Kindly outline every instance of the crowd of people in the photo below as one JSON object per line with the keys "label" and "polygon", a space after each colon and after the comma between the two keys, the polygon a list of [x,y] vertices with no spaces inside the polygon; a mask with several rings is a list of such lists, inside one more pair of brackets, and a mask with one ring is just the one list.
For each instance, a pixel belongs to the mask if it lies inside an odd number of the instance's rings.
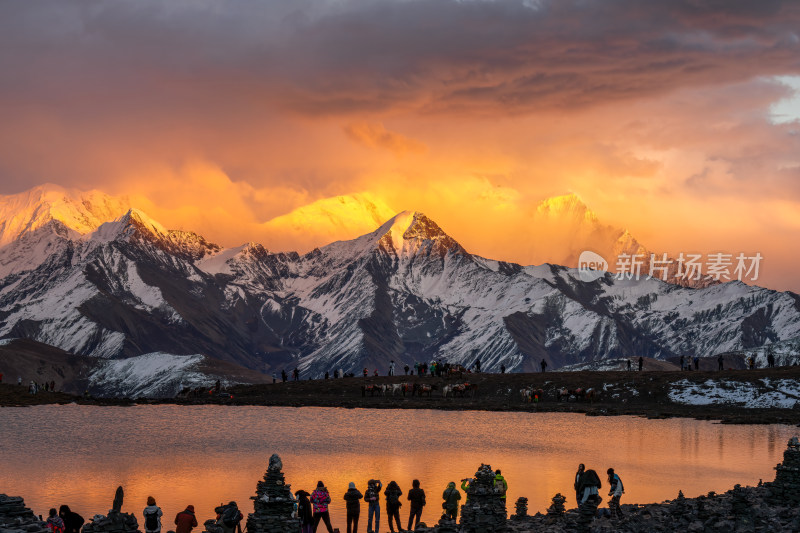
{"label": "crowd of people", "polygon": [[[357,533],[359,524],[363,500],[367,505],[367,533],[379,533],[383,502],[390,533],[412,531],[419,525],[423,509],[426,505],[426,492],[421,488],[420,481],[415,479],[405,498],[402,490],[396,481],[390,481],[385,488],[379,479],[369,479],[363,494],[357,487],[355,482],[350,482],[347,490],[342,497],[345,503],[347,533]],[[299,521],[301,533],[316,533],[322,522],[329,533],[333,533],[329,506],[333,500],[323,481],[318,481],[316,488],[310,493],[302,489],[295,492],[294,515]],[[598,505],[602,500],[599,495],[602,484],[597,472],[580,464],[574,478],[576,501],[579,505],[589,502]],[[79,533],[85,519],[63,504],[58,511],[52,508],[46,521],[47,527],[52,533]],[[241,533],[244,516],[235,501],[215,507],[216,523],[224,533]],[[145,533],[162,533],[163,510],[158,506],[154,497],[149,496],[142,512],[142,528]],[[612,467],[607,472],[611,498],[608,508],[598,512],[609,517],[621,517],[620,500],[624,491],[622,480]],[[455,482],[450,481],[442,493],[442,516],[457,522],[460,503],[462,496]],[[194,505],[188,505],[174,517],[175,533],[190,533],[198,525]],[[508,489],[508,483],[498,468],[493,479],[494,492],[505,502]],[[406,529],[402,528],[400,510],[405,500],[409,505]],[[468,502],[470,485],[474,480],[469,477],[461,480],[460,488],[465,494]]]}

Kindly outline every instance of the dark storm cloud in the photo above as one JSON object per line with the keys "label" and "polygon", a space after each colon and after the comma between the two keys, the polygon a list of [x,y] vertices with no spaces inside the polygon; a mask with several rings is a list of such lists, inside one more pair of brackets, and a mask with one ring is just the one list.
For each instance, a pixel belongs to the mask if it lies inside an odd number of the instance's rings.
{"label": "dark storm cloud", "polygon": [[37,176],[53,176],[75,167],[75,176],[107,173],[146,158],[170,162],[195,153],[250,177],[264,171],[257,162],[271,141],[284,138],[280,116],[331,117],[343,125],[366,118],[376,123],[387,113],[415,115],[491,116],[580,109],[660,95],[680,89],[800,72],[800,4],[775,1],[699,1],[669,2],[560,0],[550,1],[283,0],[224,2],[212,0],[58,1],[0,2],[0,171],[6,183],[25,183]]}
{"label": "dark storm cloud", "polygon": [[0,5],[0,36],[3,96],[13,101],[48,100],[58,105],[110,99],[114,109],[129,97],[131,108],[213,104],[214,109],[228,96],[253,105],[263,100],[312,112],[372,111],[400,106],[440,109],[455,106],[461,111],[489,106],[494,112],[553,106],[590,105],[612,99],[645,96],[688,85],[746,79],[755,75],[798,72],[800,15],[797,3],[775,1],[701,1],[667,2],[614,1],[492,2],[485,1],[219,2],[136,2],[11,2]]}

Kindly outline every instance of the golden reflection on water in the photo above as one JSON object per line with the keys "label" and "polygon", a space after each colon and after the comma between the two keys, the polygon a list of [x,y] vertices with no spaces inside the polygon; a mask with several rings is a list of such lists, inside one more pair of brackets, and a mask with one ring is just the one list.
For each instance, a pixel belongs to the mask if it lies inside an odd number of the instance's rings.
{"label": "golden reflection on water", "polygon": [[[252,511],[251,497],[272,453],[280,453],[291,489],[312,491],[319,479],[331,490],[333,523],[344,531],[344,508],[342,496],[351,480],[363,491],[368,478],[397,481],[405,494],[415,478],[420,480],[429,500],[422,519],[430,524],[438,520],[442,493],[448,482],[471,476],[483,461],[501,469],[509,484],[509,515],[518,496],[528,496],[531,513],[545,510],[556,491],[568,496],[567,507],[575,506],[572,476],[581,461],[604,477],[607,467],[614,467],[627,489],[622,503],[661,501],[674,498],[680,488],[688,496],[728,490],[736,483],[754,485],[760,479],[771,480],[787,441],[798,430],[788,426],[732,426],[685,419],[649,420],[631,417],[588,417],[584,415],[309,408],[140,406],[123,408],[72,406],[0,409],[0,492],[22,496],[38,515],[65,503],[85,517],[108,512],[117,485],[125,487],[125,510],[141,516],[147,496],[153,495],[165,512],[164,526],[170,526],[176,513],[193,503],[200,522],[213,517],[214,506],[236,499],[243,511]],[[408,502],[400,509],[404,527],[408,512]],[[362,530],[366,530],[366,509],[362,510]],[[387,531],[385,511],[380,529]]]}

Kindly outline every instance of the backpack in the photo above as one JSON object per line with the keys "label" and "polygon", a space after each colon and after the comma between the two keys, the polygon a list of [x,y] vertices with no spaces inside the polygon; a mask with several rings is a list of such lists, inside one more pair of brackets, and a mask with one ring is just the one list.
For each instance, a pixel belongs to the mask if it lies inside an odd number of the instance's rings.
{"label": "backpack", "polygon": [[391,490],[386,493],[386,497],[387,505],[396,505],[399,507],[400,502],[399,497],[398,491],[394,490]]}
{"label": "backpack", "polygon": [[65,528],[63,520],[56,521],[48,519],[47,524],[47,528],[53,533],[65,533]]}
{"label": "backpack", "polygon": [[505,495],[506,491],[506,487],[503,479],[499,479],[495,478],[494,483],[494,492],[499,494],[501,495]]}
{"label": "backpack", "polygon": [[222,515],[222,520],[224,525],[229,528],[235,527],[241,519],[241,514],[238,509],[238,507],[232,506],[227,506],[225,510]]}
{"label": "backpack", "polygon": [[621,491],[622,492],[624,493],[624,486],[618,474],[615,474],[614,477],[614,481],[618,484]]}
{"label": "backpack", "polygon": [[144,513],[145,519],[145,529],[149,531],[155,531],[159,529],[158,516],[158,511],[152,511],[150,512]]}

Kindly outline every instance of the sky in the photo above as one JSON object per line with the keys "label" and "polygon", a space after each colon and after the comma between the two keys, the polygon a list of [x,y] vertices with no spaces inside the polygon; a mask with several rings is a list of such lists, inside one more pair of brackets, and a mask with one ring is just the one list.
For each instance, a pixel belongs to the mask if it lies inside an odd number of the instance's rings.
{"label": "sky", "polygon": [[[166,226],[194,230],[227,247],[264,237],[253,230],[262,223],[323,198],[351,194],[369,195],[395,210],[423,210],[472,253],[530,264],[551,244],[532,230],[537,205],[547,197],[576,193],[604,223],[627,229],[651,249],[676,255],[681,252],[762,253],[763,285],[800,291],[798,239],[800,211],[800,3],[771,0],[697,0],[649,2],[634,0],[285,0],[224,2],[213,0],[42,1],[0,3],[0,194],[16,193],[43,183],[129,195]],[[298,237],[295,250],[325,244]]]}

